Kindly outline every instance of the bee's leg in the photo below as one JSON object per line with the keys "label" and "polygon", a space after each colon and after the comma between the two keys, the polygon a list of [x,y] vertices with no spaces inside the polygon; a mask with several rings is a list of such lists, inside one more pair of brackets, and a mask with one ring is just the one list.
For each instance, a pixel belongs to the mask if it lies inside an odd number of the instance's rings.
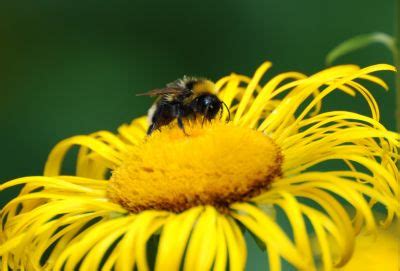
{"label": "bee's leg", "polygon": [[[147,131],[147,135],[149,135],[155,130],[157,126],[156,123],[153,122],[149,127]],[[158,129],[160,129],[159,126]]]}
{"label": "bee's leg", "polygon": [[182,128],[183,133],[186,135],[188,135],[185,130],[183,123],[182,117],[180,116],[177,117],[178,126],[181,130]]}
{"label": "bee's leg", "polygon": [[188,135],[185,130],[183,122],[184,110],[181,106],[176,106],[176,115],[178,126],[182,130],[185,135]]}
{"label": "bee's leg", "polygon": [[207,105],[205,112],[203,116],[202,123],[202,128],[204,124],[206,119],[208,119],[207,116],[209,107]]}

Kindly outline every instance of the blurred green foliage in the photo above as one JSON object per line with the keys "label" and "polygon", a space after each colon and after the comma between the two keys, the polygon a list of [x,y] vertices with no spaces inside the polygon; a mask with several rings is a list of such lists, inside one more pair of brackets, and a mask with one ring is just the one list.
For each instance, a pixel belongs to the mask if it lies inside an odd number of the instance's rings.
{"label": "blurred green foliage", "polygon": [[[377,31],[393,34],[394,1],[354,0],[322,1],[318,0],[252,1],[186,1],[164,0],[142,1],[40,1],[1,1],[0,6],[0,117],[1,128],[0,182],[22,176],[37,175],[41,174],[48,152],[61,139],[78,134],[85,134],[104,129],[115,131],[119,125],[145,113],[152,101],[145,97],[134,97],[137,93],[161,86],[185,74],[205,76],[214,79],[235,72],[251,75],[264,60],[274,61],[274,67],[267,77],[289,70],[296,70],[309,74],[324,68],[325,55],[341,41],[362,33]],[[392,61],[390,52],[371,47],[340,59],[338,63],[353,63],[365,65]],[[394,130],[394,91],[386,93],[374,85],[371,89],[382,106],[382,123]],[[362,113],[368,113],[365,102],[338,94],[332,96],[324,106],[326,110],[335,108],[355,110]],[[260,259],[249,258],[249,270],[259,270]],[[1,194],[2,203],[8,201],[15,190]],[[384,74],[384,78],[388,81],[393,89],[393,74]]]}

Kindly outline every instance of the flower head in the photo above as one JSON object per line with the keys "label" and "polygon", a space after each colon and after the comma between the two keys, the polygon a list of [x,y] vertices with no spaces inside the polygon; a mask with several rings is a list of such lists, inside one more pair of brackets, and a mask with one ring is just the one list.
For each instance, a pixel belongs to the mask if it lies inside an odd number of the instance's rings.
{"label": "flower head", "polygon": [[189,127],[188,137],[177,127],[154,134],[145,142],[131,149],[128,156],[119,167],[115,169],[109,183],[108,194],[111,199],[133,212],[151,209],[179,212],[200,205],[211,205],[222,211],[234,202],[248,200],[264,191],[275,178],[281,175],[282,156],[278,147],[271,139],[262,133],[249,128],[245,128],[223,123],[213,123],[204,127],[199,122]]}
{"label": "flower head", "polygon": [[[9,202],[1,211],[2,226],[0,252],[3,269],[52,270],[98,270],[149,270],[153,265],[156,270],[227,270],[243,270],[246,262],[246,246],[242,230],[247,230],[265,247],[271,270],[280,270],[282,259],[299,269],[315,270],[320,260],[325,270],[345,265],[352,255],[355,236],[362,230],[373,232],[377,225],[372,208],[376,205],[385,206],[387,213],[381,223],[388,226],[399,213],[399,174],[395,164],[398,158],[399,134],[387,130],[379,122],[379,109],[373,95],[358,81],[367,80],[387,88],[386,83],[370,73],[383,70],[395,70],[392,66],[381,64],[361,69],[353,65],[339,66],[327,69],[308,77],[296,72],[283,73],[274,77],[261,87],[260,81],[271,64],[267,62],[258,69],[252,78],[234,73],[216,82],[217,95],[231,109],[232,121],[225,123],[227,112],[223,112],[222,117],[204,125],[196,122],[187,123],[187,136],[173,124],[146,137],[147,117],[138,118],[128,125],[122,125],[116,135],[106,131],[69,138],[59,143],[50,153],[43,176],[16,179],[2,185],[1,189],[20,184],[25,184],[19,196]],[[320,112],[322,100],[333,91],[341,91],[352,96],[359,94],[365,98],[371,110],[370,117],[347,111]],[[76,176],[63,176],[61,170],[65,156],[69,149],[76,145],[80,147],[77,159]],[[291,227],[290,231],[285,230],[275,218],[270,210],[278,210],[284,214]],[[311,239],[313,234],[320,252],[317,257]],[[151,241],[157,255],[152,258],[149,251]],[[329,170],[317,170],[321,164]]]}

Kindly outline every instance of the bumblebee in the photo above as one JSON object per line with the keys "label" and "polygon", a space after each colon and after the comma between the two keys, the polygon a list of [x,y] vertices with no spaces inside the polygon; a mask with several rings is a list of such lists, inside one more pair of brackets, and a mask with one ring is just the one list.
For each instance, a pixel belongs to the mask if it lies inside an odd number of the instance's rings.
{"label": "bumblebee", "polygon": [[228,121],[230,117],[229,107],[215,95],[215,84],[209,80],[202,78],[184,76],[184,77],[173,82],[167,84],[166,87],[152,90],[146,93],[138,94],[138,96],[156,96],[157,98],[155,102],[148,112],[149,126],[147,133],[149,135],[155,130],[169,124],[176,119],[179,127],[186,134],[183,123],[183,119],[196,119],[197,116],[201,116],[203,125],[206,120],[210,121],[216,117],[219,111],[221,118],[224,105],[228,112]]}

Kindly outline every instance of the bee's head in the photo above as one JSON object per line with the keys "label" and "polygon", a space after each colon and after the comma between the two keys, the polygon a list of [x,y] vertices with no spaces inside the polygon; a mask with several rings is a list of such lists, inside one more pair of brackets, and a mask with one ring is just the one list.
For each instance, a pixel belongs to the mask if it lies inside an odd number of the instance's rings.
{"label": "bee's head", "polygon": [[215,118],[219,111],[223,109],[224,104],[216,95],[208,93],[205,93],[200,95],[193,101],[192,106],[194,112],[198,114],[203,115],[206,119],[210,120]]}

